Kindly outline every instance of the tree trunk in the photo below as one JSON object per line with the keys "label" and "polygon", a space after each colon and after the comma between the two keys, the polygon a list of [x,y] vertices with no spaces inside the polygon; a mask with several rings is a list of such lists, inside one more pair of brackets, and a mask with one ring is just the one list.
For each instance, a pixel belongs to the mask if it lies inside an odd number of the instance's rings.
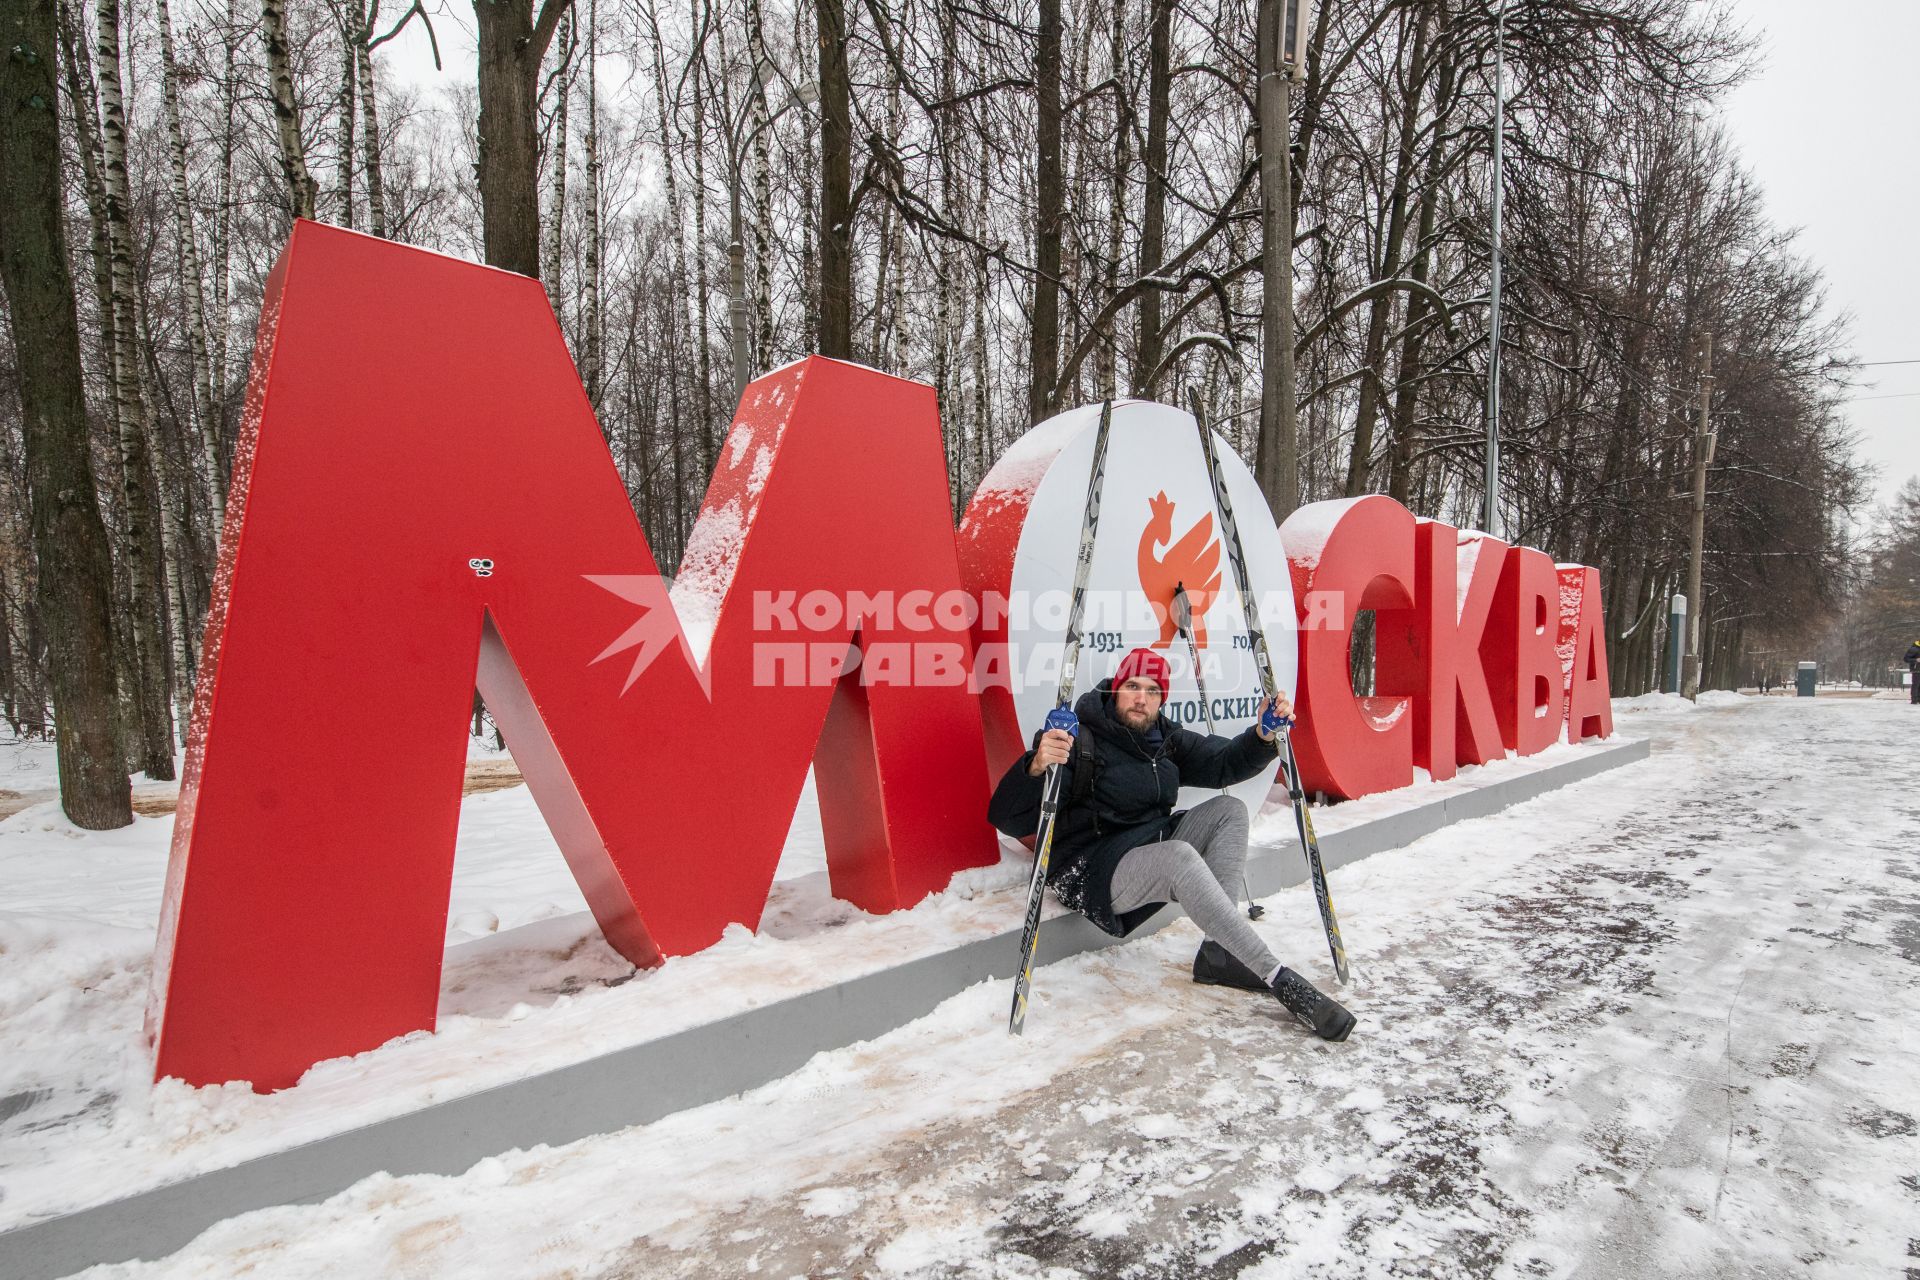
{"label": "tree trunk", "polygon": [[227,386],[228,320],[234,161],[236,146],[235,118],[239,89],[236,73],[238,14],[242,0],[228,0],[226,29],[223,35],[224,56],[222,88],[223,126],[213,245],[212,368],[217,416],[216,425],[221,446],[217,451],[219,469],[217,486],[224,496],[229,486],[229,470],[224,447]]}
{"label": "tree trunk", "polygon": [[[1391,420],[1393,449],[1387,494],[1403,505],[1410,505],[1413,461],[1420,436],[1418,415],[1421,377],[1424,371],[1422,354],[1432,308],[1424,295],[1414,294],[1410,300],[1397,371],[1398,384]],[[1435,116],[1430,130],[1418,216],[1413,236],[1409,277],[1422,284],[1429,282],[1433,257],[1433,240],[1440,195],[1440,176],[1448,155],[1441,143],[1454,106],[1458,61],[1451,49],[1443,56],[1435,93]],[[1443,14],[1439,37],[1444,44],[1446,31]]]}
{"label": "tree trunk", "polygon": [[180,269],[184,278],[193,394],[202,458],[208,479],[211,509],[216,530],[224,523],[225,492],[221,477],[217,400],[207,333],[206,304],[189,192],[185,139],[179,104],[178,75],[167,0],[158,0],[156,12],[161,43],[163,97],[168,133],[176,233],[180,250]]}
{"label": "tree trunk", "polygon": [[[821,292],[816,241],[821,219],[813,215],[800,218],[800,281],[804,315],[800,346],[802,352],[819,350]],[[810,215],[817,207],[815,183],[819,170],[816,148],[820,140],[814,111],[802,113],[799,173],[799,206]],[[816,48],[818,25],[816,20],[814,38],[808,39],[804,19],[807,6],[796,4],[794,8],[793,48],[796,58],[796,79],[820,85],[817,56],[810,63],[808,50]]]}
{"label": "tree trunk", "polygon": [[141,388],[125,124],[120,82],[119,0],[99,0],[97,37],[102,117],[101,134],[113,301],[115,362],[119,370],[116,405],[125,507],[125,542],[139,721],[134,755],[137,765],[154,780],[170,780],[173,775],[173,725],[168,703],[163,619],[164,601],[156,588],[159,507],[148,443],[148,426]]}
{"label": "tree trunk", "polygon": [[[190,623],[190,608],[182,586],[184,561],[190,550],[181,542],[181,533],[188,528],[183,510],[176,511],[175,503],[169,502],[162,483],[159,498],[161,510],[156,525],[160,547],[161,590],[166,606],[166,635],[173,678],[169,686],[175,720],[181,727],[183,740],[191,720],[192,688],[192,658],[187,639]],[[182,479],[190,478],[192,470],[186,469]]]}
{"label": "tree trunk", "polygon": [[179,678],[176,682],[176,714],[181,725],[190,725],[193,699],[197,680],[197,657],[192,638],[198,633],[187,575],[187,550],[192,544],[191,514],[183,500],[178,510],[174,544],[182,549],[182,554],[174,557],[170,589],[174,596],[180,625],[175,641],[176,662]]}
{"label": "tree trunk", "polygon": [[349,229],[355,229],[354,181],[355,102],[358,66],[353,32],[344,25],[342,31],[342,58],[337,105],[338,109],[337,132],[338,213],[339,225]]}
{"label": "tree trunk", "polygon": [[[679,336],[684,332],[687,314],[685,305],[689,275],[685,222],[680,200],[675,157],[675,131],[668,103],[664,43],[654,11],[649,7],[648,13],[652,42],[656,107],[660,122],[662,171],[669,224],[672,230],[672,300],[669,307],[668,346],[677,353]],[[673,407],[676,424],[679,415],[678,390],[681,376],[677,359],[666,375],[674,388]]]}
{"label": "tree trunk", "polygon": [[537,84],[539,68],[562,13],[570,8],[571,0],[543,0],[537,20],[533,12],[533,0],[474,0],[477,30],[477,77],[479,102],[477,184],[481,195],[483,256],[487,264],[536,278],[540,276],[540,227],[538,196]]}
{"label": "tree trunk", "polygon": [[[976,472],[984,478],[996,449],[993,413],[988,317],[993,295],[988,255],[982,248],[975,255],[974,269],[975,279],[971,351],[973,378],[973,419],[975,431]],[[981,228],[987,225],[990,191],[987,144],[982,137],[978,185],[975,190],[974,225]]]}
{"label": "tree trunk", "polygon": [[1040,0],[1034,73],[1037,102],[1037,127],[1035,167],[1034,280],[1029,357],[1029,420],[1040,422],[1057,412],[1059,353],[1059,310],[1064,194],[1061,146],[1062,113],[1061,88],[1063,23],[1060,0]]}
{"label": "tree trunk", "polygon": [[50,682],[46,662],[49,646],[43,612],[38,603],[37,589],[26,602],[26,651],[33,683],[29,690],[31,701],[22,713],[23,731],[30,736],[48,737],[46,712],[51,703]]}
{"label": "tree trunk", "polygon": [[851,244],[852,239],[850,90],[844,0],[817,0],[819,105],[821,121],[819,240],[819,354],[841,359],[852,359],[852,301]]}
{"label": "tree trunk", "polygon": [[110,404],[118,405],[117,351],[113,343],[113,296],[111,278],[111,251],[107,229],[106,192],[98,123],[99,116],[97,90],[83,31],[67,0],[59,0],[58,22],[68,89],[72,105],[82,173],[82,192],[89,216],[92,283],[101,326],[101,358]]}
{"label": "tree trunk", "polygon": [[[21,674],[16,666],[13,641],[14,617],[13,593],[4,573],[0,573],[0,716],[4,716],[8,728],[15,737],[25,737],[23,707]],[[16,539],[16,545],[24,545],[26,539]]]}
{"label": "tree trunk", "polygon": [[887,357],[884,335],[887,310],[885,303],[897,220],[891,205],[882,205],[878,216],[879,222],[876,240],[878,256],[875,262],[872,302],[870,307],[871,327],[864,350],[866,361],[875,364],[884,364]]}
{"label": "tree trunk", "polygon": [[[1155,274],[1164,262],[1165,220],[1168,189],[1168,116],[1170,108],[1172,0],[1153,0],[1149,55],[1149,97],[1145,161],[1146,179],[1138,273],[1143,277]],[[1148,381],[1159,366],[1164,349],[1162,337],[1162,292],[1151,288],[1144,291],[1139,302],[1136,355],[1131,379],[1133,394],[1145,397],[1153,393]]]}
{"label": "tree trunk", "polygon": [[[184,592],[175,592],[186,560],[194,554],[190,538],[185,544],[180,541],[181,530],[190,530],[187,513],[193,481],[191,455],[184,435],[177,437],[168,431],[168,424],[186,430],[185,415],[167,399],[154,361],[159,348],[152,334],[147,296],[143,293],[136,298],[137,350],[141,353],[140,373],[142,402],[148,405],[164,405],[165,412],[150,419],[149,456],[155,505],[152,524],[158,553],[156,589],[160,608],[161,639],[165,647],[165,692],[183,744],[190,724],[192,689],[192,659],[187,637],[191,626],[191,609]],[[168,483],[170,471],[180,478],[177,505]]]}
{"label": "tree trunk", "polygon": [[[874,335],[871,351],[874,362],[904,377],[911,376],[907,358],[905,217],[890,204],[885,211],[882,231],[883,257],[875,280]],[[900,77],[889,61],[886,127],[886,146],[894,163],[898,163],[902,122],[902,98]],[[889,359],[882,358],[889,348],[882,335],[887,331],[887,320],[891,329],[891,350]]]}
{"label": "tree trunk", "polygon": [[[1398,134],[1385,226],[1381,231],[1381,255],[1373,275],[1376,281],[1393,279],[1399,275],[1405,237],[1410,190],[1418,162],[1414,147],[1425,78],[1430,10],[1424,8],[1411,19],[1414,25],[1412,50],[1405,75]],[[1372,446],[1378,412],[1387,391],[1385,374],[1387,327],[1395,309],[1397,292],[1387,291],[1375,295],[1369,304],[1358,409],[1344,492],[1349,499],[1366,493],[1370,478]]]}
{"label": "tree trunk", "polygon": [[[709,299],[711,286],[707,248],[706,213],[706,96],[701,89],[706,70],[705,46],[695,49],[696,64],[688,78],[695,87],[692,104],[693,118],[692,138],[693,162],[692,191],[694,234],[692,243],[696,321],[694,332],[695,364],[699,375],[694,402],[698,412],[697,435],[700,469],[710,476],[717,449],[714,441]],[[693,0],[691,18],[696,31],[702,26],[701,8],[711,0]],[[688,527],[683,523],[678,526],[683,539]]]}
{"label": "tree trunk", "polygon": [[588,20],[585,66],[587,125],[583,141],[586,183],[585,208],[586,231],[584,288],[586,304],[584,351],[585,381],[590,400],[598,412],[603,392],[603,368],[604,330],[602,306],[602,240],[599,145],[595,72],[597,56],[597,0],[590,0]]}
{"label": "tree trunk", "polygon": [[[956,409],[959,397],[954,394],[956,338],[955,319],[955,250],[950,238],[940,237],[935,265],[935,317],[933,382],[940,404],[942,429],[948,459],[951,508],[956,522],[962,511],[969,480],[963,423]],[[946,113],[940,113],[934,121],[936,157],[939,168],[942,211],[953,211],[956,199],[955,160],[956,133]],[[941,48],[937,86],[942,100],[951,97],[956,78],[955,21],[951,6],[940,6],[936,15]]]}
{"label": "tree trunk", "polygon": [[772,262],[771,233],[773,213],[771,155],[772,121],[759,68],[771,63],[765,46],[763,14],[759,0],[747,0],[748,46],[751,63],[755,70],[749,85],[754,120],[752,150],[754,183],[753,250],[754,312],[756,323],[753,366],[762,370],[774,365],[774,319],[772,303]]}
{"label": "tree trunk", "polygon": [[1291,163],[1288,146],[1289,86],[1278,66],[1282,0],[1258,0],[1256,25],[1258,90],[1257,97],[1260,182],[1262,197],[1262,261],[1263,265],[1262,334],[1263,361],[1261,418],[1255,465],[1256,478],[1277,521],[1283,521],[1299,505],[1300,485],[1296,413],[1291,269],[1293,224]]}
{"label": "tree trunk", "polygon": [[[1109,301],[1119,289],[1119,266],[1122,256],[1129,171],[1131,167],[1131,135],[1127,91],[1127,0],[1111,0],[1109,35],[1109,69],[1114,81],[1112,123],[1113,150],[1108,196],[1109,201],[1105,256],[1105,289]],[[1117,324],[1099,349],[1096,359],[1096,378],[1101,398],[1112,398],[1117,394],[1119,347]]]}
{"label": "tree trunk", "polygon": [[71,821],[86,829],[116,828],[131,824],[130,787],[116,734],[110,555],[92,473],[78,325],[63,224],[54,0],[23,0],[0,18],[0,41],[11,53],[0,61],[0,226],[0,287],[4,285],[18,370],[31,520],[37,565],[36,601],[47,632],[62,807]]}
{"label": "tree trunk", "polygon": [[[316,185],[309,172],[305,157],[298,103],[293,84],[284,0],[262,0],[262,35],[266,48],[273,107],[283,172],[290,195],[291,216],[313,219],[316,215]],[[110,0],[102,0],[102,10]]]}
{"label": "tree trunk", "polygon": [[[571,74],[561,77],[555,88],[556,98],[548,156],[549,166],[549,182],[548,219],[543,227],[542,278],[557,316],[564,322],[564,298],[561,292],[563,238],[570,139],[569,132],[569,107],[571,95]],[[571,14],[562,17],[557,37],[562,51],[566,50],[573,38]]]}
{"label": "tree trunk", "polygon": [[379,0],[370,0],[354,38],[354,59],[362,121],[361,140],[369,216],[369,230],[375,237],[386,238],[388,234],[384,199],[380,128],[370,45],[372,27],[377,18]]}

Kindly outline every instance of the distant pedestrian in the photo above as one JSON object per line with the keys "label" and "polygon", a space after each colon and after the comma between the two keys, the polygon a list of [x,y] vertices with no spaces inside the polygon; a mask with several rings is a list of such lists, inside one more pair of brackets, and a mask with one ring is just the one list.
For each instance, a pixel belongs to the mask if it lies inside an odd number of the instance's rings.
{"label": "distant pedestrian", "polygon": [[1907,649],[1902,660],[1909,670],[1910,704],[1920,704],[1920,639],[1916,639]]}

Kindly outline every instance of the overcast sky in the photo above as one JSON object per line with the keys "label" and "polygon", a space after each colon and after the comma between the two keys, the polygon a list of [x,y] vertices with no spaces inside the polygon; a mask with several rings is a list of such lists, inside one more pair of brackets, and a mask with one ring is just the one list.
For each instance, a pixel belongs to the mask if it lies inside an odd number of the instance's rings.
{"label": "overcast sky", "polygon": [[[1762,70],[1724,102],[1724,114],[1746,163],[1761,181],[1775,222],[1800,229],[1799,251],[1820,267],[1828,283],[1828,308],[1851,317],[1851,354],[1861,361],[1914,360],[1915,364],[1866,369],[1848,413],[1860,440],[1860,455],[1879,469],[1875,492],[1883,499],[1920,470],[1920,268],[1915,265],[1920,226],[1920,110],[1912,62],[1920,47],[1920,0],[1729,0],[1737,19],[1762,38]],[[463,3],[431,4],[447,65],[445,75],[435,73],[418,23],[390,46],[382,62],[404,77],[428,84],[473,76],[472,14]]]}
{"label": "overcast sky", "polygon": [[1763,185],[1776,222],[1801,229],[1799,249],[1822,269],[1829,286],[1829,306],[1852,317],[1852,354],[1861,361],[1914,360],[1914,364],[1865,369],[1848,414],[1861,439],[1861,456],[1880,467],[1878,491],[1883,498],[1920,471],[1920,268],[1916,268],[1916,214],[1920,214],[1920,125],[1913,59],[1920,46],[1920,4],[1913,0],[1733,0],[1736,16],[1764,38],[1765,65],[1757,77],[1731,94],[1725,115],[1746,162]]}

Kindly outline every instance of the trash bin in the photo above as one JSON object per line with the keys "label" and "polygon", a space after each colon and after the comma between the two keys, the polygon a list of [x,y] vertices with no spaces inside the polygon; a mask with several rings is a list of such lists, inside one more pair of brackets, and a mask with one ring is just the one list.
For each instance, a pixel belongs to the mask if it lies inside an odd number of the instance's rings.
{"label": "trash bin", "polygon": [[1812,697],[1816,695],[1817,663],[1809,660],[1798,663],[1796,674],[1797,695],[1801,697]]}

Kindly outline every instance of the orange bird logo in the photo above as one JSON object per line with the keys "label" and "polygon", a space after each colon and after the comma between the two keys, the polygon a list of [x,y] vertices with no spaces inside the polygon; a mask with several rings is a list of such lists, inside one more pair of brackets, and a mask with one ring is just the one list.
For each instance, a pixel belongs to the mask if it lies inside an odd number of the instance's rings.
{"label": "orange bird logo", "polygon": [[[1160,623],[1160,634],[1152,648],[1167,648],[1178,634],[1173,612],[1175,588],[1183,585],[1191,608],[1196,647],[1206,648],[1204,617],[1220,587],[1220,545],[1213,535],[1213,514],[1209,512],[1177,540],[1173,538],[1174,503],[1162,491],[1149,500],[1151,516],[1143,531],[1138,546],[1137,561],[1140,584]],[[1167,548],[1156,557],[1155,547]]]}

